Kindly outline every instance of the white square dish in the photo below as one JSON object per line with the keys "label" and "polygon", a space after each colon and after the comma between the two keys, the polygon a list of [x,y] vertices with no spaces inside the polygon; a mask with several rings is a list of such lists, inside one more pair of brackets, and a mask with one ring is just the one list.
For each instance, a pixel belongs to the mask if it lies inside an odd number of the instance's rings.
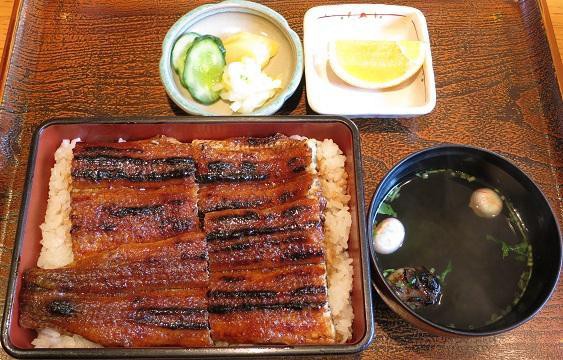
{"label": "white square dish", "polygon": [[[436,102],[436,90],[431,56],[429,35],[425,18],[421,11],[412,7],[374,4],[353,4],[349,5],[334,5],[313,7],[304,16],[304,34],[305,68],[307,100],[311,108],[317,113],[347,115],[354,117],[406,117],[427,114],[434,109]],[[419,40],[428,43],[428,50],[421,70],[412,77],[401,84],[390,88],[378,90],[363,89],[349,85],[343,81],[332,71],[328,59],[328,46],[330,41],[337,39],[380,40]]]}

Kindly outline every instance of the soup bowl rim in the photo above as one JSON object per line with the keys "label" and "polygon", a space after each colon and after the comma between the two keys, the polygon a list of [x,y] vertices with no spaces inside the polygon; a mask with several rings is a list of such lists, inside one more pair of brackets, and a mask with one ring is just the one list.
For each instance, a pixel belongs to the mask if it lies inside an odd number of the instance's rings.
{"label": "soup bowl rim", "polygon": [[[486,149],[474,146],[459,144],[440,144],[416,151],[403,158],[393,166],[384,176],[379,183],[370,201],[367,223],[367,238],[369,242],[370,253],[375,275],[379,281],[374,282],[374,286],[378,294],[391,309],[408,322],[422,329],[439,335],[466,336],[474,337],[496,335],[513,329],[525,323],[531,319],[542,309],[552,296],[558,284],[562,265],[562,254],[563,250],[561,229],[557,218],[550,203],[544,193],[530,177],[510,160],[501,155]],[[495,158],[503,164],[502,169],[519,183],[528,182],[539,203],[547,204],[547,209],[554,222],[559,240],[558,262],[559,266],[553,282],[545,285],[552,286],[548,293],[530,314],[523,317],[511,325],[494,330],[483,331],[475,330],[465,330],[448,327],[436,323],[417,313],[400,299],[385,279],[376,260],[378,256],[375,251],[373,243],[373,231],[374,225],[372,220],[374,219],[381,200],[376,203],[376,199],[385,195],[380,193],[384,191],[384,185],[395,180],[395,174],[400,172],[402,168],[417,158],[427,154],[437,153],[434,156],[444,156],[449,151],[456,151],[468,154],[477,154],[481,153],[489,157]],[[400,311],[395,308],[398,304]],[[549,279],[553,276],[549,274]],[[379,288],[383,284],[384,288]]]}

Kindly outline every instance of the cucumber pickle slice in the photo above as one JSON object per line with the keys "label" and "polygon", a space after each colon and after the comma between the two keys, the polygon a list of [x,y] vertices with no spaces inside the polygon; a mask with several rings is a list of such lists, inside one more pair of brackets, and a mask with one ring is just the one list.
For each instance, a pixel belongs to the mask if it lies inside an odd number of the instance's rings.
{"label": "cucumber pickle slice", "polygon": [[193,32],[189,32],[184,34],[178,39],[174,45],[172,52],[172,63],[175,71],[181,78],[184,70],[186,56],[189,49],[193,43],[196,38],[200,36],[198,33]]}
{"label": "cucumber pickle slice", "polygon": [[184,70],[181,76],[182,81],[194,99],[203,104],[211,104],[217,101],[220,97],[220,90],[216,90],[216,84],[220,83],[226,63],[225,58],[225,49],[220,39],[211,35],[204,35],[196,38],[193,42],[187,53]]}

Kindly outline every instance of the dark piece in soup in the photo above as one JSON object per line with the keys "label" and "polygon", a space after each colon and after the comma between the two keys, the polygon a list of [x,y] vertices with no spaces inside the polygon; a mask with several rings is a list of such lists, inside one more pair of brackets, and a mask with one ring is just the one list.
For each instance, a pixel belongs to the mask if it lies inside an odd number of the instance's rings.
{"label": "dark piece in soup", "polygon": [[[428,306],[410,306],[415,311],[432,322],[445,326],[466,330],[477,329],[497,321],[509,312],[522,296],[531,275],[532,250],[527,238],[527,231],[517,212],[501,193],[472,176],[461,172],[441,169],[420,173],[400,183],[388,193],[379,209],[375,221],[379,223],[387,218],[394,217],[400,220],[405,229],[403,245],[390,254],[378,254],[377,261],[380,269],[385,269],[388,282],[395,269],[425,267],[440,281],[442,298]],[[474,200],[471,208],[470,203],[475,190],[492,189],[502,201],[502,210],[493,216],[484,217],[475,211]],[[491,196],[490,192],[485,192],[487,196]]]}
{"label": "dark piece in soup", "polygon": [[441,299],[441,281],[435,274],[424,267],[411,267],[394,270],[386,278],[399,298],[409,306],[414,309],[429,305],[439,304]]}

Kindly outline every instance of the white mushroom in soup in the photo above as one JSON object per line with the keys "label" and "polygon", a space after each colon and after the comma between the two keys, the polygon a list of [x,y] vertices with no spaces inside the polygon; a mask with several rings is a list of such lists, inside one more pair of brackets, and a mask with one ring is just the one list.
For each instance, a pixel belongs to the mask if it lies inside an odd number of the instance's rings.
{"label": "white mushroom in soup", "polygon": [[469,206],[474,212],[477,216],[485,218],[493,218],[500,214],[502,210],[503,206],[503,202],[500,196],[493,190],[489,188],[480,188],[473,192],[470,199]]}
{"label": "white mushroom in soup", "polygon": [[377,253],[384,254],[389,254],[394,252],[402,246],[405,235],[405,229],[400,220],[392,217],[383,220],[377,224],[374,233],[374,248]]}

